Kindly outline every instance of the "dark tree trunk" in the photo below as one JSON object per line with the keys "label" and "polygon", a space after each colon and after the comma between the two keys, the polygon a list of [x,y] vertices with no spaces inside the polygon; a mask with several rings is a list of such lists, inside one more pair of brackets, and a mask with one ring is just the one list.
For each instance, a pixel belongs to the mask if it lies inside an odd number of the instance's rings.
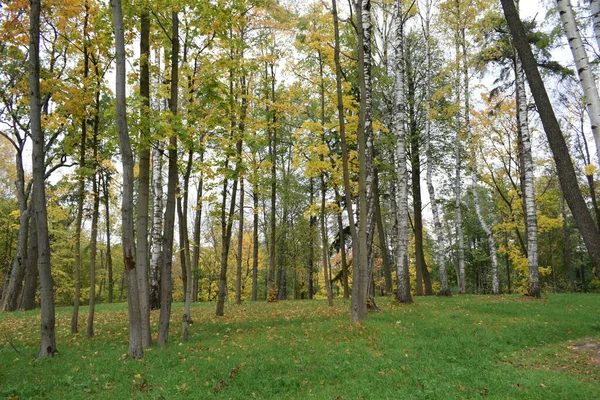
{"label": "dark tree trunk", "polygon": [[135,258],[133,197],[134,187],[134,159],[131,147],[127,123],[126,88],[126,60],[123,16],[121,0],[111,0],[116,47],[115,53],[116,73],[116,122],[122,159],[123,173],[123,190],[121,206],[123,261],[124,261],[124,275],[127,279],[128,296],[129,336],[128,356],[135,359],[143,357],[142,330]]}
{"label": "dark tree trunk", "polygon": [[[164,224],[164,246],[161,267],[161,290],[160,301],[161,305],[159,321],[158,339],[157,342],[160,346],[166,345],[168,341],[172,298],[172,273],[173,253],[174,231],[176,202],[176,194],[178,182],[177,153],[178,145],[177,135],[174,131],[170,137],[168,155],[169,160],[168,165],[168,173],[167,196]],[[171,114],[175,117],[178,111],[179,53],[179,22],[177,12],[172,11],[171,58],[171,80],[169,106]]]}
{"label": "dark tree trunk", "polygon": [[148,255],[149,251],[148,234],[150,175],[150,78],[149,68],[150,48],[150,19],[149,10],[144,7],[141,12],[140,19],[140,76],[139,85],[142,102],[140,112],[140,139],[137,214],[136,225],[136,255],[137,273],[142,329],[142,347],[149,348],[152,344],[150,321],[149,290],[148,275]]}
{"label": "dark tree trunk", "polygon": [[44,182],[45,166],[44,134],[41,124],[40,78],[40,69],[39,48],[41,0],[31,0],[30,21],[29,74],[30,104],[30,126],[33,145],[32,155],[33,177],[33,195],[32,202],[38,236],[40,289],[41,311],[41,344],[38,357],[52,357],[57,351],[55,339],[55,314],[53,292],[53,285],[51,273],[51,263],[45,188]]}
{"label": "dark tree trunk", "polygon": [[30,221],[28,250],[26,260],[24,284],[21,293],[21,297],[19,309],[24,310],[30,310],[36,308],[36,302],[35,302],[38,283],[38,241],[36,223],[34,214],[32,214]]}
{"label": "dark tree trunk", "polygon": [[258,209],[259,205],[258,193],[258,189],[256,183],[253,186],[253,255],[252,278],[252,301],[257,301],[258,297],[258,262],[259,246],[258,239],[259,217]]}

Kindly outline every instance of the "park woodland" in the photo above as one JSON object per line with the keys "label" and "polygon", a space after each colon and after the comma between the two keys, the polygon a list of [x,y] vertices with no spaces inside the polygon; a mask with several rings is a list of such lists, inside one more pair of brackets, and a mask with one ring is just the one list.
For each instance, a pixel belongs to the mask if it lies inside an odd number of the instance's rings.
{"label": "park woodland", "polygon": [[[122,303],[128,324],[117,345],[127,347],[125,358],[140,359],[149,349],[184,343],[204,328],[191,316],[198,307],[209,307],[217,323],[231,321],[230,313],[259,302],[264,310],[290,303],[333,307],[342,303],[349,329],[358,329],[388,307],[415,307],[430,296],[457,302],[478,294],[495,300],[511,294],[532,302],[555,293],[600,291],[600,207],[599,203],[600,103],[597,80],[600,51],[600,0],[132,0],[11,0],[0,2],[0,317],[37,308],[37,357],[61,356],[63,336],[57,335],[57,309],[69,314],[70,332],[93,342],[100,309],[110,303]],[[230,377],[213,384],[212,396],[242,378],[247,361],[231,367]]]}

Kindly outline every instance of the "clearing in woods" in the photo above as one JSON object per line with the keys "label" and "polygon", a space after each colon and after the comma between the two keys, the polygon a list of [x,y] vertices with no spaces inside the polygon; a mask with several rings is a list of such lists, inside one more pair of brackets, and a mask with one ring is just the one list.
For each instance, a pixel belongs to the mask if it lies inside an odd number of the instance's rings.
{"label": "clearing in woods", "polygon": [[[52,359],[36,359],[39,336],[39,311],[0,314],[0,398],[97,399],[162,398],[303,399],[444,399],[453,398],[600,399],[600,295],[557,294],[534,300],[516,296],[491,296],[417,297],[414,305],[399,305],[389,298],[377,298],[381,312],[372,314],[363,325],[355,326],[350,323],[349,302],[337,299],[331,309],[323,301],[284,301],[272,304],[247,302],[239,306],[226,304],[226,317],[215,317],[215,303],[194,304],[192,310],[193,324],[188,342],[178,340],[182,308],[181,303],[173,306],[171,341],[165,348],[154,347],[145,351],[144,359],[137,361],[127,359],[126,304],[98,305],[96,315],[96,337],[69,334],[71,307],[57,309],[57,344],[59,353]],[[84,325],[87,310],[82,307],[80,324]],[[155,330],[158,314],[152,314]]]}

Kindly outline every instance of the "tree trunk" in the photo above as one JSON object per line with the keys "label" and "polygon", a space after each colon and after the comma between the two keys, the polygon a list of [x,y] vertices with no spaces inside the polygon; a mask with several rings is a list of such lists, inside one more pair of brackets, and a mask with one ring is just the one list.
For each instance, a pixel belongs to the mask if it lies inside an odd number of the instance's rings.
{"label": "tree trunk", "polygon": [[549,99],[538,69],[537,64],[527,40],[526,35],[515,6],[512,0],[501,0],[503,8],[515,46],[522,61],[527,77],[554,159],[562,191],[574,217],[579,230],[582,235],[595,270],[596,276],[600,277],[600,233],[594,222],[580,191],[574,169],[565,140]]}
{"label": "tree trunk", "polygon": [[31,204],[28,208],[25,186],[25,173],[23,167],[23,145],[16,155],[16,167],[17,177],[15,182],[17,195],[17,200],[19,211],[19,228],[17,238],[17,245],[13,260],[8,283],[4,286],[0,303],[0,312],[11,311],[16,310],[19,294],[22,290],[23,276],[25,272],[25,264],[28,257],[27,246]]}
{"label": "tree trunk", "polygon": [[236,286],[235,300],[236,304],[241,304],[242,276],[242,262],[244,222],[244,177],[240,175],[239,179],[240,183],[239,206],[238,236],[237,253]]}
{"label": "tree trunk", "polygon": [[[270,256],[269,279],[269,292],[267,296],[267,301],[274,301],[277,297],[277,288],[275,279],[276,259],[276,207],[277,185],[276,165],[277,151],[277,131],[275,126],[267,126],[269,146],[269,156],[271,164],[271,180],[270,184],[271,188],[270,199],[271,210],[270,221]],[[271,94],[270,100],[273,104],[275,100],[275,79],[273,65],[271,63]],[[267,125],[274,124],[276,118],[274,110],[267,106],[267,119],[272,114],[272,120],[267,121]],[[264,75],[268,76],[267,70]]]}
{"label": "tree trunk", "polygon": [[[359,258],[359,252],[358,237],[354,217],[352,191],[350,181],[349,162],[348,164],[349,155],[346,138],[345,127],[345,120],[343,98],[342,79],[343,75],[341,66],[340,55],[340,48],[339,25],[337,9],[337,0],[332,0],[332,12],[334,27],[334,38],[335,42],[334,55],[336,82],[337,105],[338,111],[338,119],[342,157],[343,179],[346,210],[352,239],[352,264],[357,265]],[[359,318],[358,312],[362,312],[362,308],[357,308],[356,318]]]}
{"label": "tree trunk", "polygon": [[525,78],[520,59],[517,55],[515,61],[516,88],[517,104],[518,110],[517,119],[519,126],[521,158],[523,163],[521,175],[523,190],[523,199],[525,223],[527,238],[528,278],[528,294],[533,297],[540,297],[540,287],[538,265],[537,234],[537,221],[535,201],[534,182],[531,136],[528,124],[528,112],[527,99],[525,85]]}
{"label": "tree trunk", "polygon": [[191,309],[193,286],[194,282],[192,270],[192,264],[190,252],[190,245],[188,233],[188,219],[187,221],[188,207],[189,184],[193,163],[193,147],[190,147],[186,169],[183,181],[184,181],[183,193],[179,195],[177,200],[180,236],[180,250],[182,270],[185,269],[186,273],[186,280],[184,280],[184,309],[182,317],[182,340],[187,340],[189,333],[189,327],[192,323],[191,314]]}
{"label": "tree trunk", "polygon": [[160,308],[160,266],[162,263],[162,253],[164,240],[162,231],[163,223],[163,189],[162,166],[162,156],[163,148],[162,144],[159,140],[152,151],[152,161],[153,167],[152,174],[153,208],[152,241],[152,247],[149,274],[149,293],[150,309],[155,310]]}
{"label": "tree trunk", "polygon": [[40,35],[40,22],[41,0],[31,0],[30,21],[29,74],[30,104],[30,128],[33,145],[32,154],[33,180],[33,207],[38,235],[40,289],[41,311],[41,344],[38,357],[51,357],[57,352],[55,338],[55,315],[53,293],[53,285],[51,273],[51,263],[45,188],[44,182],[45,166],[44,134],[41,126],[40,75],[39,43]]}
{"label": "tree trunk", "polygon": [[142,101],[140,112],[140,140],[137,211],[136,230],[136,257],[137,273],[142,329],[142,347],[147,348],[152,345],[150,322],[149,290],[148,277],[148,254],[149,250],[148,237],[148,223],[150,180],[150,78],[149,68],[150,48],[150,18],[148,9],[143,7],[140,17],[140,79],[139,84]]}
{"label": "tree trunk", "polygon": [[[461,193],[461,169],[462,165],[461,152],[461,140],[462,124],[459,110],[456,116],[455,156],[455,183],[454,181],[456,231],[458,247],[458,281],[459,291],[462,295],[466,293],[466,281],[464,251],[464,239],[461,202],[462,204]],[[456,102],[460,110],[461,100],[461,74],[459,69],[456,70],[456,84],[457,98]],[[456,64],[460,66],[460,32],[458,29],[455,33]],[[461,11],[457,9],[457,14]],[[456,6],[459,7],[458,1]]]}
{"label": "tree trunk", "polygon": [[[314,269],[315,271],[314,262],[314,250],[315,242],[314,237],[315,235],[316,217],[311,215],[309,217],[309,253],[307,277],[308,299],[313,299],[314,291]],[[311,205],[314,203],[314,178],[311,177],[309,186],[310,190],[309,201]]]}
{"label": "tree trunk", "polygon": [[405,124],[406,120],[405,103],[404,37],[403,6],[401,0],[395,0],[394,7],[394,28],[393,39],[394,61],[394,82],[392,128],[392,132],[396,140],[395,164],[397,173],[396,204],[396,213],[398,229],[396,267],[398,290],[396,296],[398,301],[402,303],[412,303],[408,266],[408,175],[406,163],[406,137]]}
{"label": "tree trunk", "polygon": [[575,277],[575,271],[572,258],[571,230],[568,222],[565,207],[565,202],[564,197],[561,200],[561,212],[563,220],[564,248],[563,246],[563,264],[566,268],[568,275],[569,275],[570,289],[571,292],[576,292]]}
{"label": "tree trunk", "polygon": [[259,246],[258,239],[259,217],[258,207],[259,209],[258,188],[256,182],[253,186],[253,255],[252,278],[252,301],[257,301],[258,297],[258,262]]}
{"label": "tree trunk", "polygon": [[114,299],[114,284],[112,260],[111,243],[111,226],[110,221],[109,182],[110,178],[108,170],[106,171],[103,176],[104,176],[103,183],[103,188],[105,212],[106,230],[106,265],[108,277],[108,302],[112,303]]}
{"label": "tree trunk", "polygon": [[127,124],[126,109],[126,57],[125,50],[123,16],[121,4],[121,0],[111,0],[116,44],[116,97],[117,105],[116,120],[123,167],[123,176],[121,212],[122,222],[122,242],[124,262],[128,293],[129,335],[129,346],[128,355],[132,358],[141,358],[143,354],[141,317],[140,313],[138,287],[135,259],[134,230],[133,213],[134,163]]}
{"label": "tree trunk", "polygon": [[[157,343],[161,346],[167,345],[168,340],[172,298],[172,274],[175,210],[176,194],[178,182],[177,154],[178,146],[177,133],[173,132],[169,140],[168,159],[169,157],[168,172],[167,197],[164,224],[164,244],[161,268],[160,300],[161,306],[160,311],[158,337]],[[173,118],[177,117],[178,109],[179,55],[179,23],[177,11],[172,11],[171,58],[171,78],[169,108]]]}
{"label": "tree trunk", "polygon": [[373,160],[372,98],[371,53],[371,39],[372,29],[370,0],[360,0],[355,3],[357,17],[358,39],[360,101],[359,124],[357,135],[358,140],[359,182],[359,228],[357,233],[358,245],[358,257],[355,261],[353,271],[353,284],[351,309],[352,313],[352,322],[357,323],[367,318],[368,287],[370,280],[369,274],[372,270],[372,250],[374,227],[373,185],[374,181]]}
{"label": "tree trunk", "polygon": [[[385,231],[384,221],[381,208],[378,172],[377,168],[374,169],[374,195],[375,217],[377,226],[379,243],[381,251],[383,267],[384,285],[385,294],[391,294],[393,290],[392,287],[391,262]],[[342,252],[342,263],[345,264],[345,254]],[[340,219],[341,221],[341,214]]]}
{"label": "tree trunk", "polygon": [[586,101],[587,109],[596,146],[596,154],[600,158],[600,98],[593,73],[588,58],[587,53],[578,28],[572,8],[570,0],[556,0],[559,13],[575,63],[581,85]]}
{"label": "tree trunk", "polygon": [[[342,214],[341,212],[337,214],[337,218],[339,234],[339,241],[341,257],[342,278],[343,292],[343,298],[348,299],[350,295],[349,291],[348,272],[348,266],[346,250],[345,239],[344,227],[343,223]],[[341,211],[341,195],[336,187],[335,194],[337,203]],[[390,286],[391,288],[391,281]],[[381,235],[380,238],[381,241]]]}
{"label": "tree trunk", "polygon": [[90,338],[94,336],[94,322],[96,291],[96,264],[97,246],[98,230],[99,208],[99,191],[97,179],[98,140],[99,126],[99,119],[96,118],[94,123],[93,152],[93,164],[92,183],[93,202],[92,219],[90,245],[90,285],[89,304],[87,326],[87,337]]}
{"label": "tree trunk", "polygon": [[413,198],[414,232],[415,236],[415,263],[417,274],[417,295],[422,295],[421,277],[423,281],[426,295],[432,295],[433,291],[429,272],[427,268],[424,255],[422,210],[421,189],[421,161],[420,157],[421,135],[417,126],[416,103],[415,72],[412,67],[411,54],[407,50],[405,64],[406,68],[407,94],[407,98],[406,105],[408,109],[408,119],[410,146],[411,182]]}
{"label": "tree trunk", "polygon": [[[86,162],[87,123],[87,116],[84,115],[81,122],[81,139],[79,151],[79,167],[77,172],[78,178],[77,207],[77,212],[75,224],[75,232],[74,277],[75,289],[73,311],[71,323],[71,333],[78,333],[78,319],[81,291],[81,241],[83,212],[85,196]],[[84,72],[83,77],[85,83],[89,75],[89,56],[86,41],[84,41],[83,51],[84,63]],[[83,29],[84,38],[87,37],[87,28],[89,15],[86,11]]]}
{"label": "tree trunk", "polygon": [[[198,284],[199,268],[200,246],[201,235],[203,200],[202,198],[203,194],[203,186],[204,180],[203,171],[201,171],[197,189],[197,199],[195,208],[196,212],[194,224],[194,241],[192,265],[193,282],[192,291],[192,301],[198,301]],[[204,159],[204,149],[201,147],[200,154],[200,162],[203,163]]]}
{"label": "tree trunk", "polygon": [[590,4],[590,10],[592,15],[593,21],[594,35],[599,49],[600,47],[600,0],[589,0]]}
{"label": "tree trunk", "polygon": [[35,308],[36,304],[36,295],[38,280],[38,240],[36,222],[34,213],[31,213],[29,233],[29,240],[26,261],[24,284],[21,293],[21,297],[19,309],[24,310],[31,310]]}

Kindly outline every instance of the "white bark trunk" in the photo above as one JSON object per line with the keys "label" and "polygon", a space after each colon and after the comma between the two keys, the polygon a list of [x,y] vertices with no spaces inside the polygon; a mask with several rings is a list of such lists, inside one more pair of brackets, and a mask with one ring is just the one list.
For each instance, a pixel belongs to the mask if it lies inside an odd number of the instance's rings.
{"label": "white bark trunk", "polygon": [[398,286],[397,300],[406,304],[412,302],[408,269],[408,175],[406,163],[406,151],[405,108],[404,65],[404,36],[403,8],[401,0],[395,0],[394,9],[394,28],[393,47],[394,71],[392,132],[396,139],[396,150],[395,159],[397,176],[396,205],[397,209],[396,214],[398,227],[396,269]]}
{"label": "white bark trunk", "polygon": [[431,206],[436,238],[434,250],[434,258],[439,267],[440,287],[440,294],[445,295],[450,294],[448,286],[446,263],[444,255],[444,239],[439,208],[436,197],[433,182],[433,171],[434,165],[433,156],[431,148],[431,130],[430,103],[432,96],[432,75],[430,35],[431,7],[433,6],[429,0],[425,2],[422,18],[426,49],[426,53],[425,112],[425,152],[427,160],[426,173],[426,182]]}
{"label": "white bark trunk", "polygon": [[593,21],[593,25],[595,38],[600,51],[600,0],[590,0],[590,9]]}
{"label": "white bark trunk", "polygon": [[588,57],[578,28],[575,19],[570,0],[557,0],[557,6],[568,42],[574,59],[580,82],[586,101],[587,109],[596,146],[596,154],[600,156],[600,98]]}
{"label": "white bark trunk", "polygon": [[537,224],[536,209],[534,197],[534,186],[533,165],[531,143],[531,136],[528,124],[527,99],[525,85],[525,77],[520,58],[517,56],[515,60],[516,89],[518,113],[519,130],[521,135],[523,164],[524,169],[523,174],[523,195],[525,208],[524,213],[526,221],[527,248],[528,256],[528,294],[535,297],[539,297],[540,291],[538,264],[537,235]]}
{"label": "white bark trunk", "polygon": [[[456,117],[455,155],[455,183],[454,181],[456,231],[458,248],[458,279],[459,293],[466,294],[465,266],[464,245],[464,237],[462,223],[461,194],[461,167],[462,167],[461,152],[462,148],[461,143],[462,124],[460,110]],[[457,66],[456,88],[457,92],[457,103],[460,108],[461,100],[461,85],[460,72]],[[456,52],[456,63],[460,66],[460,55],[459,32],[456,32],[456,44],[455,48]]]}

